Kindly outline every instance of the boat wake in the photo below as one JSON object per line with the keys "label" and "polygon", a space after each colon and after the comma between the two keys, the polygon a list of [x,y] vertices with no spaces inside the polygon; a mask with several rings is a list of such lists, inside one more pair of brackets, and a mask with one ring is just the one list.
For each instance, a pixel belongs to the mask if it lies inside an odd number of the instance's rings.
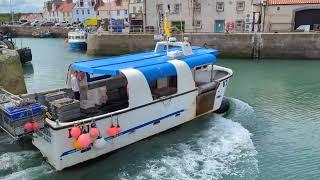
{"label": "boat wake", "polygon": [[51,168],[46,164],[39,159],[41,159],[41,155],[39,152],[35,151],[22,151],[18,152],[9,152],[5,153],[0,156],[0,179],[4,179],[8,180],[15,179],[34,179],[42,175],[50,172]]}
{"label": "boat wake", "polygon": [[[243,177],[255,177],[258,173],[258,163],[256,159],[257,151],[256,151],[252,141],[250,132],[239,123],[223,117],[221,116],[213,115],[209,118],[213,118],[214,120],[210,122],[210,128],[190,140],[190,142],[179,144],[165,149],[166,153],[160,158],[147,161],[143,170],[134,175],[124,173],[119,176],[123,179],[219,179],[225,177],[235,177],[239,179]],[[242,113],[249,114],[254,110],[247,104],[239,100],[231,99],[233,104],[235,104],[236,109],[233,113],[232,119],[241,116]]]}

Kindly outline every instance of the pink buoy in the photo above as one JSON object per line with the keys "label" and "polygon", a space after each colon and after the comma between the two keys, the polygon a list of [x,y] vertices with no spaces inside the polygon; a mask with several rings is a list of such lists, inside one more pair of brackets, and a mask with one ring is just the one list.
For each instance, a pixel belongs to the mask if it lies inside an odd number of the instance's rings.
{"label": "pink buoy", "polygon": [[36,121],[32,123],[32,127],[33,131],[38,131],[40,128],[40,124]]}
{"label": "pink buoy", "polygon": [[71,127],[71,132],[70,133],[73,138],[78,138],[81,134],[81,129],[78,127],[73,127],[72,129]]}
{"label": "pink buoy", "polygon": [[107,130],[109,135],[112,136],[118,135],[117,134],[117,128],[115,127],[109,127],[111,128],[107,128],[109,129]]}
{"label": "pink buoy", "polygon": [[90,136],[95,139],[97,139],[99,136],[99,129],[97,128],[91,128],[89,131]]}
{"label": "pink buoy", "polygon": [[26,122],[24,125],[24,131],[27,132],[31,132],[33,129],[33,124],[30,122]]}
{"label": "pink buoy", "polygon": [[81,148],[87,148],[91,143],[90,135],[88,134],[83,134],[79,136],[78,141],[79,144]]}

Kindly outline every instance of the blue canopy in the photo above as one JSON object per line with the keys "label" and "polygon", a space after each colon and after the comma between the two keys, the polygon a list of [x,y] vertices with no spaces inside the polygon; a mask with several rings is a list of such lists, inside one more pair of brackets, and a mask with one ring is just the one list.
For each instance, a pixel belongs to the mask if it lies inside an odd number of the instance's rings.
{"label": "blue canopy", "polygon": [[[149,83],[154,80],[156,80],[163,77],[174,76],[176,75],[176,69],[172,64],[167,61],[171,60],[166,56],[166,51],[157,53],[151,52],[141,53],[129,55],[114,57],[100,59],[96,59],[76,62],[71,65],[72,69],[75,70],[90,73],[88,74],[93,74],[110,75],[115,76],[120,74],[120,69],[132,68],[137,69],[143,73]],[[193,51],[193,54],[179,59],[180,60],[186,62],[191,69],[202,64],[215,63],[216,59],[215,55],[219,54],[219,51],[211,49],[196,47],[192,47]]]}

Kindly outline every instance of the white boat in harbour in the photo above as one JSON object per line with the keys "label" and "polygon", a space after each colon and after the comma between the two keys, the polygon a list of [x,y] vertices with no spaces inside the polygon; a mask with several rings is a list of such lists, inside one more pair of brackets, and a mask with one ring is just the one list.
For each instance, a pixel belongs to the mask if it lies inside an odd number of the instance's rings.
{"label": "white boat in harbour", "polygon": [[86,49],[87,43],[86,44],[87,33],[85,31],[77,29],[77,30],[69,32],[68,33],[68,43],[70,48],[72,49],[79,50]]}
{"label": "white boat in harbour", "polygon": [[[23,95],[11,99],[3,93],[2,103],[0,97],[0,107],[2,114],[1,127],[13,137],[19,137],[28,134],[32,134],[32,143],[55,169],[60,170],[103,155],[192,120],[202,115],[213,112],[224,113],[228,108],[223,96],[233,74],[231,69],[215,65],[219,51],[209,48],[192,46],[186,41],[180,42],[170,41],[158,42],[153,52],[142,53],[106,58],[81,61],[71,64],[68,76],[68,83],[71,87],[75,76],[79,87],[80,101],[73,99],[72,90],[69,88],[39,93]],[[11,101],[20,102],[19,106],[10,105]],[[25,101],[30,103],[27,105],[20,105]],[[31,106],[32,101],[36,106]]]}

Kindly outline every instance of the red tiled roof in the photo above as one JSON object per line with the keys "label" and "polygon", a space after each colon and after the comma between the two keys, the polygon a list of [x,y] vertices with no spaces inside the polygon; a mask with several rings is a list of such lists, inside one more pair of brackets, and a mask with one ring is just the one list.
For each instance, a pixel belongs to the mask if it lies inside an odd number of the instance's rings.
{"label": "red tiled roof", "polygon": [[26,15],[22,15],[20,18],[20,20],[42,20],[43,18],[42,14],[28,14]]}
{"label": "red tiled roof", "polygon": [[[128,9],[128,2],[125,1],[118,5],[116,2],[105,3],[102,5],[98,7],[98,11],[107,11],[112,10],[110,11],[119,10],[124,10]],[[110,5],[111,3],[111,7]]]}
{"label": "red tiled roof", "polygon": [[301,4],[320,4],[320,0],[268,0],[268,4],[271,5],[286,5]]}
{"label": "red tiled roof", "polygon": [[61,5],[58,9],[58,11],[65,12],[71,12],[74,6],[74,3],[65,3]]}

